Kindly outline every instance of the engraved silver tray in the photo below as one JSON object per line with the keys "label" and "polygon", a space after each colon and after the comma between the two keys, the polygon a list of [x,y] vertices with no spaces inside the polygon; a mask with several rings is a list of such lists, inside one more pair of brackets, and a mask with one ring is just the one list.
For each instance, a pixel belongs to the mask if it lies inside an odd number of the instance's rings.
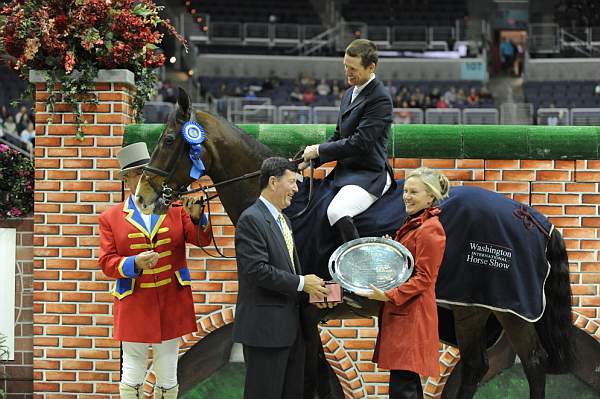
{"label": "engraved silver tray", "polygon": [[405,282],[412,274],[414,262],[412,254],[402,245],[394,240],[378,237],[366,237],[353,240],[343,244],[334,251],[329,260],[329,270],[333,279],[347,290],[357,293],[367,293],[371,291],[370,284],[384,291],[398,286]]}

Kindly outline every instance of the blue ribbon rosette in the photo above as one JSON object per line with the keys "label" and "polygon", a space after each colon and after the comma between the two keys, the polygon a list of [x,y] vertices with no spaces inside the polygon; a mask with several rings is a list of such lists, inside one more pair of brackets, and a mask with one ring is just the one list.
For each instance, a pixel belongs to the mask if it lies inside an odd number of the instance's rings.
{"label": "blue ribbon rosette", "polygon": [[185,140],[190,144],[189,157],[193,164],[190,173],[190,177],[197,179],[204,175],[205,167],[201,159],[202,144],[205,140],[205,134],[204,129],[201,125],[194,121],[187,121],[182,128],[182,134]]}

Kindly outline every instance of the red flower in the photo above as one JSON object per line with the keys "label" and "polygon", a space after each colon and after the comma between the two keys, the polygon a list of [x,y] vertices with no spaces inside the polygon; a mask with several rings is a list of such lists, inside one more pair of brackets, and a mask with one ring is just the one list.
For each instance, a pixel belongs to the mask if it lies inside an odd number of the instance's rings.
{"label": "red flower", "polygon": [[58,33],[64,33],[67,28],[67,22],[68,24],[67,17],[63,14],[61,14],[55,17],[55,26]]}
{"label": "red flower", "polygon": [[64,68],[67,74],[71,73],[76,63],[75,58],[72,52],[71,51],[67,51],[64,61]]}

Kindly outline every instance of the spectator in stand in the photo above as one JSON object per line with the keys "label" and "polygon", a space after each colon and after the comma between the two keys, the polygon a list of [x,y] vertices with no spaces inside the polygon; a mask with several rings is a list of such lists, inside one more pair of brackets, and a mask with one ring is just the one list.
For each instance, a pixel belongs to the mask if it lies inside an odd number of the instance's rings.
{"label": "spectator in stand", "polygon": [[488,88],[487,85],[483,85],[480,91],[479,97],[482,102],[492,101],[493,99],[493,97]]}
{"label": "spectator in stand", "polygon": [[30,119],[27,124],[26,128],[21,131],[20,136],[21,140],[26,143],[29,152],[33,152],[34,141],[35,135],[35,129],[32,121]]}
{"label": "spectator in stand", "polygon": [[454,86],[450,86],[448,90],[445,92],[443,97],[445,101],[449,106],[449,107],[453,107],[453,106],[456,101],[456,89]]}
{"label": "spectator in stand", "polygon": [[595,86],[594,90],[594,94],[597,96],[600,96],[600,83],[599,83]]}
{"label": "spectator in stand", "polygon": [[293,102],[303,101],[303,95],[300,89],[297,85],[295,85],[292,90],[292,91],[289,95],[290,100]]}
{"label": "spectator in stand", "polygon": [[331,93],[331,89],[329,85],[327,83],[325,79],[321,79],[320,83],[317,86],[317,92],[319,96],[327,96]]}
{"label": "spectator in stand", "polygon": [[450,108],[449,104],[446,101],[444,97],[440,97],[437,101],[436,104],[436,108],[439,109],[445,109]]}
{"label": "spectator in stand", "polygon": [[247,100],[255,100],[258,98],[253,90],[249,90],[245,96],[244,99]]}
{"label": "spectator in stand", "polygon": [[475,106],[479,105],[479,96],[476,91],[476,89],[472,87],[470,90],[470,93],[468,97],[467,98],[467,103],[471,106]]}
{"label": "spectator in stand", "polygon": [[424,110],[428,108],[433,108],[435,105],[435,103],[429,95],[425,96],[421,104],[421,106]]}
{"label": "spectator in stand", "polygon": [[465,104],[466,100],[466,96],[464,90],[461,88],[459,88],[458,92],[457,90],[455,106],[461,106]]}
{"label": "spectator in stand", "polygon": [[519,43],[515,45],[515,56],[513,66],[514,77],[520,77],[522,73],[522,68],[524,61],[524,48],[523,44]]}
{"label": "spectator in stand", "polygon": [[15,122],[17,125],[21,125],[25,126],[27,125],[27,121],[23,122],[22,124],[21,119],[25,116],[28,121],[29,117],[29,114],[26,106],[22,105],[19,110],[15,115]]}
{"label": "spectator in stand", "polygon": [[408,101],[409,101],[410,97],[410,94],[406,86],[401,86],[397,94],[397,96],[400,96],[400,103],[405,100]]}
{"label": "spectator in stand", "polygon": [[406,101],[399,93],[393,98],[393,103],[394,107],[399,108],[401,108],[403,102],[407,102]]}
{"label": "spectator in stand", "polygon": [[271,70],[268,77],[264,83],[262,87],[266,90],[271,90],[276,88],[280,86],[280,81],[276,74],[274,70]]}
{"label": "spectator in stand", "polygon": [[335,96],[334,104],[337,108],[338,107],[342,104],[341,103],[343,95],[343,92],[337,92],[339,93]]}
{"label": "spectator in stand", "polygon": [[10,134],[18,137],[17,129],[16,128],[16,124],[12,115],[9,115],[3,124],[4,128],[4,133],[6,134]]}
{"label": "spectator in stand", "polygon": [[233,90],[233,96],[236,97],[242,97],[243,91],[242,87],[238,84],[238,86],[237,84]]}
{"label": "spectator in stand", "polygon": [[410,124],[411,122],[411,116],[408,103],[405,99],[404,101],[402,101],[400,109],[396,110],[394,113],[394,123],[399,124]]}
{"label": "spectator in stand", "polygon": [[398,90],[396,86],[394,85],[392,80],[390,79],[388,79],[386,83],[386,88],[391,98],[395,98],[396,95]]}
{"label": "spectator in stand", "polygon": [[0,124],[2,124],[7,120],[10,115],[10,113],[5,105],[2,105],[0,108]]}
{"label": "spectator in stand", "polygon": [[437,102],[437,101],[441,96],[441,92],[439,88],[438,87],[434,87],[431,92],[430,95],[432,102]]}
{"label": "spectator in stand", "polygon": [[416,87],[415,90],[414,95],[416,100],[418,104],[422,104],[424,102],[425,94],[422,92],[420,87]]}
{"label": "spectator in stand", "polygon": [[316,96],[314,90],[311,88],[309,88],[304,91],[303,96],[303,101],[304,105],[309,106],[311,106],[316,100]]}
{"label": "spectator in stand", "polygon": [[300,78],[300,84],[303,89],[314,88],[316,83],[314,78],[307,73],[301,73]]}
{"label": "spectator in stand", "polygon": [[508,71],[512,70],[514,59],[514,49],[512,44],[508,38],[504,37],[500,45],[500,58],[503,71]]}
{"label": "spectator in stand", "polygon": [[19,132],[23,131],[31,120],[29,115],[30,114],[27,113],[18,115],[19,116],[19,120],[17,122],[17,116],[15,116],[16,127],[16,131]]}
{"label": "spectator in stand", "polygon": [[334,80],[332,84],[332,94],[337,97],[341,92],[340,87],[337,80]]}

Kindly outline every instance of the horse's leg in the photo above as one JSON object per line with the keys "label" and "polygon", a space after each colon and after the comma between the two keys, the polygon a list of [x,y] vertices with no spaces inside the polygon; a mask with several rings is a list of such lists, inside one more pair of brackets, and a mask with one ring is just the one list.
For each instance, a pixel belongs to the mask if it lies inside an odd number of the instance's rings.
{"label": "horse's leg", "polygon": [[528,381],[530,393],[530,399],[543,399],[545,396],[546,365],[548,356],[542,346],[533,323],[524,320],[517,316],[507,312],[493,312],[503,327],[511,344],[517,353],[521,361]]}
{"label": "horse's leg", "polygon": [[487,309],[470,306],[452,306],[454,318],[456,336],[460,353],[462,366],[460,387],[456,399],[470,399],[474,397],[478,384],[486,373],[489,367],[485,344],[485,328],[486,322],[491,312]]}
{"label": "horse's leg", "polygon": [[304,399],[318,399],[343,398],[343,392],[337,377],[330,367],[329,363],[325,357],[319,333],[318,324],[320,320],[324,318],[328,310],[319,310],[315,305],[308,305],[303,308],[302,314],[302,324],[305,347],[304,395]]}

